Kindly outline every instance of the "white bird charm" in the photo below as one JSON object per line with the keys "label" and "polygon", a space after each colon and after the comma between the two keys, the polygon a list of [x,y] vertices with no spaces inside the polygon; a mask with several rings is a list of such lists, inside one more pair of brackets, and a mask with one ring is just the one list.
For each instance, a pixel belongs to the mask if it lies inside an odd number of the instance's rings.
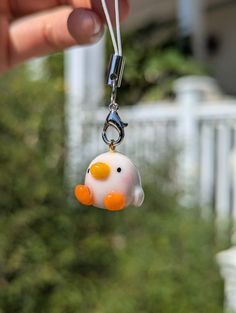
{"label": "white bird charm", "polygon": [[79,202],[85,205],[92,205],[96,207],[114,211],[121,210],[130,205],[134,205],[138,207],[142,205],[144,198],[144,192],[142,188],[140,176],[138,170],[128,157],[120,153],[113,151],[109,151],[109,152],[101,154],[92,161],[89,166],[85,178],[85,185],[77,185],[75,188],[75,196]]}

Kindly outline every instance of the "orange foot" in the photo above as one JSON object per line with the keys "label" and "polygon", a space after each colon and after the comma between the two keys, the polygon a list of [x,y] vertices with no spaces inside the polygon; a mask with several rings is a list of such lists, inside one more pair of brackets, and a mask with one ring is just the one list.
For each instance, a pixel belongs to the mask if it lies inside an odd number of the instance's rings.
{"label": "orange foot", "polygon": [[111,211],[115,211],[124,209],[125,205],[125,198],[122,193],[117,193],[113,192],[106,195],[104,199],[104,205],[107,210]]}
{"label": "orange foot", "polygon": [[74,192],[77,199],[81,204],[89,206],[93,204],[93,197],[91,192],[88,186],[84,185],[77,185],[75,188]]}

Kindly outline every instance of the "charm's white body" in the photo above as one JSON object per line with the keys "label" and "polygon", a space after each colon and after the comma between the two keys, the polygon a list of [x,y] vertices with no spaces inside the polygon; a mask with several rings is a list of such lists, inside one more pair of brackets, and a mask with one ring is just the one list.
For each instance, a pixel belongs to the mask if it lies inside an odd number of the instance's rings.
{"label": "charm's white body", "polygon": [[[144,193],[141,185],[141,181],[140,176],[138,170],[128,157],[120,153],[111,151],[111,152],[104,153],[95,158],[90,164],[87,172],[85,178],[85,185],[89,187],[93,195],[94,202],[93,205],[99,208],[104,208],[104,199],[108,193],[119,193],[125,196],[125,208],[129,205],[141,206],[143,202],[144,198]],[[108,177],[103,180],[98,180],[94,178],[91,174],[89,170],[93,164],[99,163],[98,162],[106,163],[110,168],[110,173]],[[117,170],[119,167],[121,170],[119,173]]]}

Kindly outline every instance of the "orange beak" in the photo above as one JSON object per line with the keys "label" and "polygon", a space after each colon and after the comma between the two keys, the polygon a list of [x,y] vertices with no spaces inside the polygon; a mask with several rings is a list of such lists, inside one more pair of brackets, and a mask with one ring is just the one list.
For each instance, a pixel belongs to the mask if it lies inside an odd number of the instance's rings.
{"label": "orange beak", "polygon": [[100,180],[104,180],[109,176],[110,172],[110,167],[106,163],[98,162],[94,164],[93,164],[90,169],[90,172],[95,179]]}

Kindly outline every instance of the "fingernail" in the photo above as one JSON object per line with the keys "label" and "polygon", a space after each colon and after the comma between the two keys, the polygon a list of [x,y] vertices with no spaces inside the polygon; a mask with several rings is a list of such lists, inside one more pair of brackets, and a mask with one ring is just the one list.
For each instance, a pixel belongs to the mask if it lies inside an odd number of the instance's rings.
{"label": "fingernail", "polygon": [[92,36],[97,34],[100,33],[101,29],[102,26],[100,21],[98,17],[93,13],[92,13],[88,10],[84,10],[83,13],[80,18],[81,18],[81,22],[82,26],[86,31],[90,30],[90,33]]}
{"label": "fingernail", "polygon": [[100,33],[101,31],[102,26],[100,21],[97,20],[97,18],[91,17],[93,21],[94,25],[94,33],[93,31],[94,35],[95,35]]}
{"label": "fingernail", "polygon": [[79,44],[82,44],[93,43],[99,40],[103,33],[103,26],[101,21],[100,20],[99,16],[98,16],[92,11],[84,9],[75,9],[71,14],[68,19],[68,29],[70,33],[76,40]]}
{"label": "fingernail", "polygon": [[96,17],[95,16],[91,16],[91,18],[93,21],[93,34],[90,38],[90,43],[96,43],[101,38],[103,34],[103,30],[104,30],[100,20]]}

